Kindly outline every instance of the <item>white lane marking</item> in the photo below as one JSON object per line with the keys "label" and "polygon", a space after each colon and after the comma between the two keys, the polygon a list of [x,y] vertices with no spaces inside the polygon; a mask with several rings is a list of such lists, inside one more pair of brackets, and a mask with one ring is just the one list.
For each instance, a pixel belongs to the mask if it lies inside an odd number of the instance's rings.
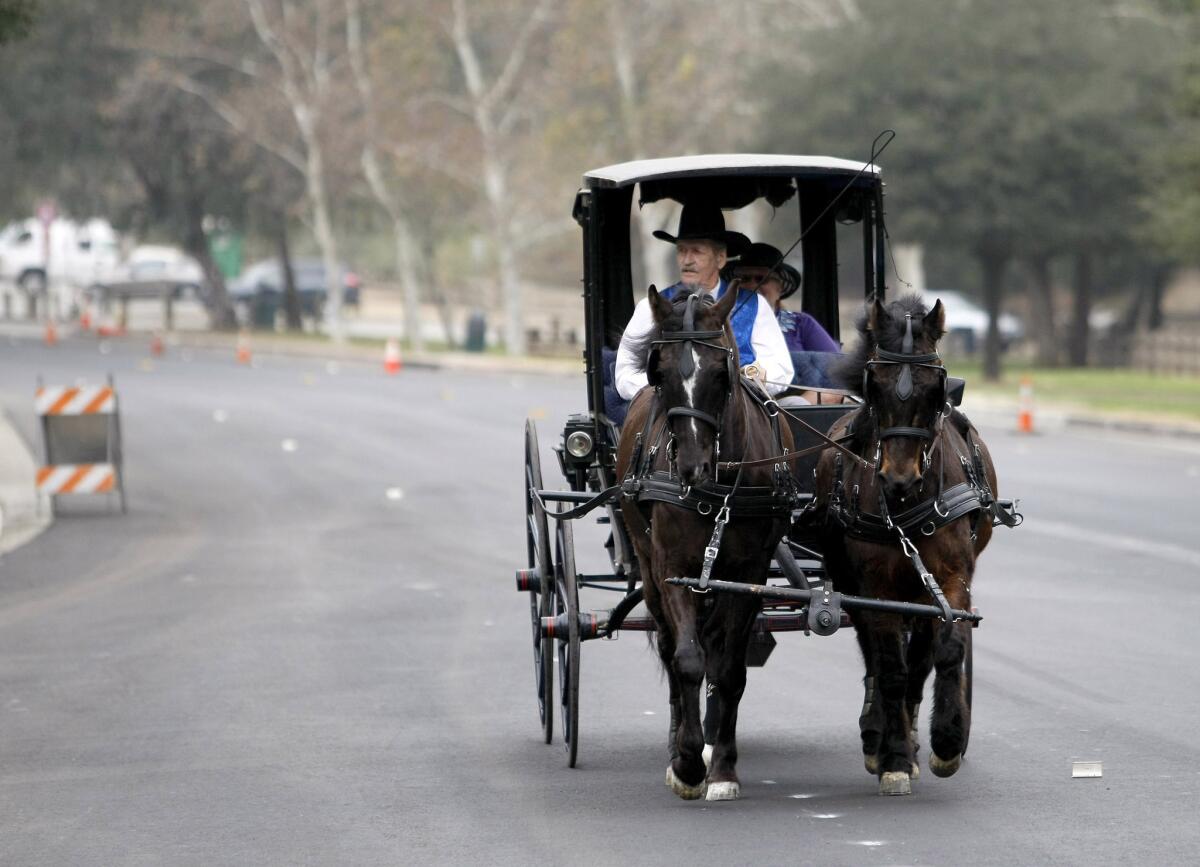
{"label": "white lane marking", "polygon": [[327,374],[332,376],[337,375],[340,371],[340,364],[336,361],[328,361],[325,366]]}
{"label": "white lane marking", "polygon": [[402,489],[397,487],[391,487],[386,490],[386,496],[388,500],[397,501],[403,499],[404,493]]}
{"label": "white lane marking", "polygon": [[792,799],[809,799],[815,797],[815,795],[810,793],[798,793],[787,796]]}
{"label": "white lane marking", "polygon": [[223,423],[228,420],[228,412],[223,409],[216,409],[213,413],[213,420],[218,423]]}
{"label": "white lane marking", "polygon": [[1034,519],[1023,524],[1022,528],[1028,531],[1071,541],[1086,543],[1124,552],[1148,555],[1195,568],[1200,568],[1200,551],[1164,542],[1154,542],[1140,538],[1095,530],[1066,523],[1040,519]]}
{"label": "white lane marking", "polygon": [[852,844],[867,847],[881,847],[886,845],[886,841],[868,840],[863,840],[859,841],[853,841]]}
{"label": "white lane marking", "polygon": [[283,440],[281,443],[281,447],[284,452],[291,453],[298,450],[298,442],[294,439],[289,438]]}
{"label": "white lane marking", "polygon": [[820,819],[834,819],[842,817],[843,814],[839,813],[814,813],[810,812],[806,814],[809,818]]}
{"label": "white lane marking", "polygon": [[643,711],[643,715],[648,716],[652,716],[656,715],[656,712],[651,710],[645,710],[647,711]]}

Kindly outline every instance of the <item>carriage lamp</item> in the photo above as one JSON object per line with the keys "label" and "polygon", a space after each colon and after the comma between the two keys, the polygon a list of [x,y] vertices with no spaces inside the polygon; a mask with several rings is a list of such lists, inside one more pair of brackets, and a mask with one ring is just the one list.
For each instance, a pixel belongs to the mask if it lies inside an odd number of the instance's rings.
{"label": "carriage lamp", "polygon": [[582,430],[577,430],[568,435],[566,442],[566,449],[571,456],[577,459],[582,459],[587,457],[592,451],[594,443],[590,433]]}

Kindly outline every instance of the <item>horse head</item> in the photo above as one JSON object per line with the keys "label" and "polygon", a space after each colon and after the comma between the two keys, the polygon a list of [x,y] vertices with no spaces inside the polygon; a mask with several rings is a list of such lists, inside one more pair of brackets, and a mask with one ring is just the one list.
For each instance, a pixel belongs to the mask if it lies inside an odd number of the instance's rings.
{"label": "horse head", "polygon": [[946,371],[937,352],[937,343],[944,333],[944,309],[939,299],[928,312],[918,296],[908,296],[886,306],[876,297],[869,302],[863,335],[867,353],[862,370],[862,393],[868,412],[873,415],[878,432],[877,473],[886,495],[893,502],[906,500],[916,492],[930,464],[931,455],[947,410]]}
{"label": "horse head", "polygon": [[682,483],[687,486],[700,485],[713,477],[718,457],[720,433],[737,382],[738,364],[736,344],[727,322],[738,294],[736,282],[715,303],[705,294],[684,290],[669,300],[650,287],[648,295],[658,332],[648,359],[647,372],[650,383],[658,389],[672,441],[675,464]]}

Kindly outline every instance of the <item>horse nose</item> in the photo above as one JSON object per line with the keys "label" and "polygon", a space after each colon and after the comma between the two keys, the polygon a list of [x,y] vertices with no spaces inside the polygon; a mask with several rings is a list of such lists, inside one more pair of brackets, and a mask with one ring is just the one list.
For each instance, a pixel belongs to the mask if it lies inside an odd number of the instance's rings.
{"label": "horse nose", "polygon": [[694,465],[681,469],[681,475],[682,479],[687,486],[695,486],[700,485],[709,480],[711,476],[711,463],[707,460],[697,461]]}
{"label": "horse nose", "polygon": [[880,475],[887,498],[894,502],[905,501],[914,495],[921,482],[921,476],[918,472],[911,475],[900,476],[894,475],[884,476]]}

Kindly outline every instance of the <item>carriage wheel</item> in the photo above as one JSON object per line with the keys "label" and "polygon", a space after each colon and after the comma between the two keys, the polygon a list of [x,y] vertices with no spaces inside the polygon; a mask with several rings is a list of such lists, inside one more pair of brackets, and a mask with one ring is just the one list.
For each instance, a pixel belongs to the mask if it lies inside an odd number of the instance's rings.
{"label": "carriage wheel", "polygon": [[552,641],[542,636],[541,617],[551,614],[551,601],[554,595],[551,585],[554,580],[554,569],[551,559],[547,515],[541,503],[531,492],[543,489],[543,485],[536,427],[530,418],[525,425],[525,495],[528,567],[537,571],[541,592],[529,591],[535,682],[539,714],[545,743],[551,743],[553,735],[553,648]]}
{"label": "carriage wheel", "polygon": [[578,743],[578,708],[580,657],[580,646],[578,590],[574,558],[573,533],[570,521],[561,521],[558,525],[554,614],[567,613],[568,634],[557,639],[561,729],[568,758],[568,767],[575,767]]}
{"label": "carriage wheel", "polygon": [[[963,679],[964,683],[965,701],[969,712],[972,705],[973,681],[973,630],[968,628],[966,632]],[[965,756],[969,742],[970,732],[970,719],[968,715],[968,721],[964,735],[962,754]]]}

